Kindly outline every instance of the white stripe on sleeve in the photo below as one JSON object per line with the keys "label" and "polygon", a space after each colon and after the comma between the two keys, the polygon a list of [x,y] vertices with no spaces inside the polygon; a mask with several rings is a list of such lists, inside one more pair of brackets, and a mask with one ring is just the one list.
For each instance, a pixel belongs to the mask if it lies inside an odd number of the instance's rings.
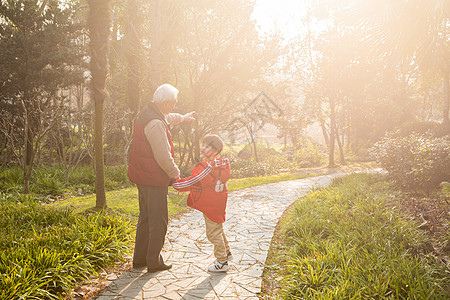
{"label": "white stripe on sleeve", "polygon": [[201,180],[205,177],[210,173],[212,169],[209,167],[208,167],[201,172],[201,173],[190,179],[188,181],[182,182],[173,183],[173,187],[176,189],[181,188],[185,188],[189,186],[193,185]]}

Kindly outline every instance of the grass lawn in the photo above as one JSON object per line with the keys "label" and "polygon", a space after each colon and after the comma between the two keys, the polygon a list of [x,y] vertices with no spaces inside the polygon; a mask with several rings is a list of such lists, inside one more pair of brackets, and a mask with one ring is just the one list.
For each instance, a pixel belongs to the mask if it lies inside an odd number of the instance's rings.
{"label": "grass lawn", "polygon": [[[139,214],[138,191],[136,187],[132,187],[106,192],[107,206],[111,209],[119,212],[128,216],[133,220],[136,221]],[[95,206],[96,196],[94,193],[89,195],[67,198],[63,200],[48,204],[50,207],[57,208],[68,208],[76,213],[80,213]],[[180,194],[170,187],[169,192],[169,218],[186,209],[186,202],[187,194]]]}
{"label": "grass lawn", "polygon": [[[139,215],[138,192],[136,187],[132,187],[106,192],[107,201],[107,205],[109,208],[122,213],[136,220]],[[248,178],[232,179],[228,181],[228,188],[230,192],[253,186],[258,185],[302,178],[309,176],[314,176],[314,174],[305,175],[301,174],[285,173],[280,175],[253,177]],[[50,207],[57,208],[67,208],[74,211],[76,213],[80,213],[95,206],[95,194],[80,196],[67,198],[63,200],[48,204]],[[187,209],[186,202],[188,193],[179,193],[170,186],[169,191],[168,203],[169,211],[169,218],[170,218]]]}

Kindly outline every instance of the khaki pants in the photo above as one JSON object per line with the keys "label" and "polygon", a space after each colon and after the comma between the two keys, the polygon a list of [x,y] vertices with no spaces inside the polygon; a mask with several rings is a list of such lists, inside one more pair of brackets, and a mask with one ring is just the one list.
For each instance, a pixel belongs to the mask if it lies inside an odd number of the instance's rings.
{"label": "khaki pants", "polygon": [[222,262],[227,261],[227,254],[231,251],[223,229],[223,223],[218,223],[211,220],[204,214],[206,229],[206,235],[208,239],[214,246],[214,255],[218,261]]}

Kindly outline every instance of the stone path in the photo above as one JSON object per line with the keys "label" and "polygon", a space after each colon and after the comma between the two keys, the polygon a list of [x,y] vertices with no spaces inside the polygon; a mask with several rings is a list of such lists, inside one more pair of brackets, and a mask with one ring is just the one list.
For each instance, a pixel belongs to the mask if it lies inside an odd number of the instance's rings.
{"label": "stone path", "polygon": [[110,278],[105,289],[97,299],[101,300],[112,299],[228,299],[257,299],[261,290],[262,274],[266,258],[276,224],[285,209],[296,199],[303,196],[312,188],[328,185],[333,178],[344,175],[340,173],[256,186],[230,193],[227,208],[227,219],[224,225],[225,230],[234,258],[230,263],[230,270],[224,274],[213,274],[207,272],[207,267],[215,260],[212,253],[213,247],[206,238],[203,216],[200,212],[193,210],[188,211],[179,219],[170,221],[165,245],[162,254],[166,262],[173,264],[173,269],[150,274],[146,273],[146,269],[132,269],[116,278]]}

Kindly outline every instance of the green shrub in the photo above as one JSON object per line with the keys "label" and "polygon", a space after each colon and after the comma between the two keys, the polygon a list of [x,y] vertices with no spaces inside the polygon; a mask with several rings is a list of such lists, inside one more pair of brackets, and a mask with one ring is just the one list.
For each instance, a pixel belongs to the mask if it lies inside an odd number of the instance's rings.
{"label": "green shrub", "polygon": [[[81,166],[76,168],[70,173],[69,178],[70,186],[75,190],[82,189],[83,193],[91,193],[95,192],[95,174],[92,166]],[[105,169],[105,189],[110,190],[121,188],[128,187],[132,185],[127,176],[127,168],[121,164],[116,166],[107,166]]]}
{"label": "green shrub", "polygon": [[33,174],[31,181],[31,191],[37,194],[46,195],[59,195],[63,194],[64,190],[64,172],[62,168],[58,167],[47,167],[43,166],[36,169]]}
{"label": "green shrub", "polygon": [[298,147],[298,150],[295,151],[294,156],[295,164],[300,168],[314,167],[321,166],[324,162],[326,157],[324,152],[317,143],[314,143],[309,139],[304,138]]}
{"label": "green shrub", "polygon": [[108,190],[116,189],[130,186],[132,185],[128,178],[127,173],[127,168],[123,165],[119,165],[115,166],[108,166],[105,170],[105,185]]}
{"label": "green shrub", "polygon": [[238,159],[230,162],[231,166],[231,178],[237,178],[252,177],[270,175],[276,174],[279,171],[273,167],[263,163],[259,163],[251,160]]}
{"label": "green shrub", "polygon": [[264,161],[264,164],[268,165],[279,171],[282,170],[295,170],[297,169],[295,164],[291,161],[290,161],[288,156],[280,153],[276,153],[276,154],[266,157]]}
{"label": "green shrub", "polygon": [[443,137],[439,138],[433,137],[428,134],[421,135],[414,133],[405,137],[399,137],[392,134],[388,135],[371,149],[371,153],[384,169],[386,169],[391,177],[401,187],[409,190],[418,191],[429,191],[437,188],[441,182],[450,179],[450,139]]}
{"label": "green shrub", "polygon": [[437,137],[443,136],[445,131],[441,123],[435,122],[418,121],[409,122],[405,123],[398,127],[398,128],[395,132],[396,135],[400,137],[406,137],[414,133],[421,135],[429,133]]}
{"label": "green shrub", "polygon": [[[280,154],[272,145],[267,142],[258,142],[256,145],[259,162],[268,163],[269,159],[275,156],[279,156]],[[254,151],[253,146],[254,145],[250,144],[244,148],[249,150],[253,153]]]}
{"label": "green shrub", "polygon": [[84,166],[79,166],[73,169],[69,174],[69,184],[72,185],[76,186],[81,184],[95,186],[95,174],[92,165],[82,165]]}
{"label": "green shrub", "polygon": [[18,192],[23,190],[23,171],[20,167],[16,166],[12,166],[14,167],[6,168],[2,168],[0,172],[0,191],[8,192],[15,193],[13,192]]}

